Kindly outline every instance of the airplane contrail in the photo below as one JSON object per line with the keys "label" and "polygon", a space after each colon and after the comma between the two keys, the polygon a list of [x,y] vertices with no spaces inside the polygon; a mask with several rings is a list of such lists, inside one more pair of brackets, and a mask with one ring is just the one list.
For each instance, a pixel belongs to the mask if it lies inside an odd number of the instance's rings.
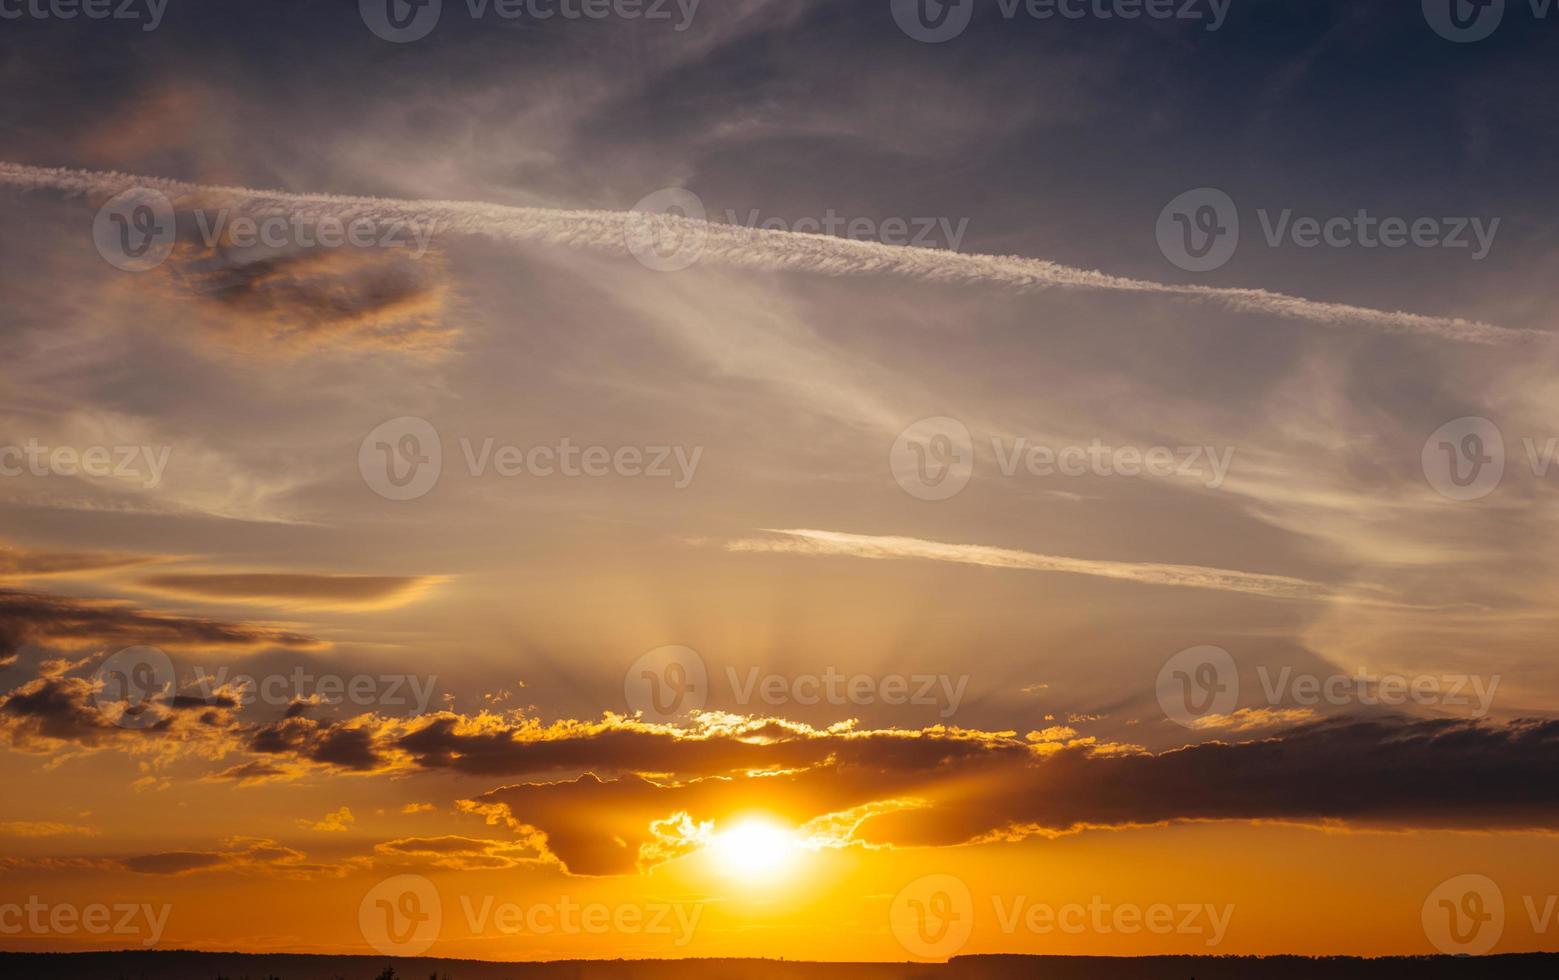
{"label": "airplane contrail", "polygon": [[[1505,344],[1547,337],[1542,331],[1512,329],[1478,321],[1317,301],[1260,289],[1177,284],[1121,277],[1033,258],[959,253],[947,250],[859,241],[830,235],[747,228],[676,215],[656,214],[652,219],[657,232],[674,232],[682,241],[697,243],[699,262],[757,270],[802,272],[837,277],[884,276],[950,284],[987,285],[1023,290],[1058,288],[1132,292],[1213,302],[1236,311],[1266,314],[1336,326],[1355,326],[1482,344]],[[403,200],[321,194],[303,194],[208,185],[111,172],[36,167],[0,161],[0,185],[73,194],[110,195],[137,188],[161,191],[177,205],[224,206],[257,217],[283,216],[300,221],[367,218],[381,224],[431,221],[443,233],[630,255],[629,233],[642,234],[646,215],[632,211],[572,210],[508,206],[477,202]]]}
{"label": "airplane contrail", "polygon": [[787,554],[816,557],[850,557],[879,560],[919,560],[1018,570],[1051,572],[1107,578],[1153,585],[1198,588],[1242,593],[1272,598],[1311,601],[1341,598],[1331,586],[1287,576],[1188,565],[1073,558],[998,547],[940,542],[899,536],[868,535],[813,529],[762,529],[769,537],[725,541],[724,550],[740,553]]}

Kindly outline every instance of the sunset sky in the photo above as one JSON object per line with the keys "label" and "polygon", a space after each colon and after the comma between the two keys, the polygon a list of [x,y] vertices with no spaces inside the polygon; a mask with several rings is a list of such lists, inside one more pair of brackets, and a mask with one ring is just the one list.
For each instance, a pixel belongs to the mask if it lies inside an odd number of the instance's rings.
{"label": "sunset sky", "polygon": [[[739,955],[829,960],[940,960],[959,953],[1478,953],[1559,949],[1559,611],[1559,380],[1554,371],[1556,23],[1513,1],[1489,38],[1453,37],[1432,3],[1176,1],[1185,16],[1042,16],[992,0],[948,4],[967,27],[940,40],[899,0],[722,0],[403,4],[402,0],[133,0],[123,17],[65,19],[36,3],[0,26],[0,826],[0,949],[178,948],[530,959]],[[76,920],[100,904],[129,925],[92,930]],[[396,38],[383,12],[437,19]]]}

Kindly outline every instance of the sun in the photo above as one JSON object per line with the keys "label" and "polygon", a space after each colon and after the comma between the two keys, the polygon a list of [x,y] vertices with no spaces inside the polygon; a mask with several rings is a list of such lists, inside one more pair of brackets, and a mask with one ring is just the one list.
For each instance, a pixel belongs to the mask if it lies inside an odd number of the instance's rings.
{"label": "sun", "polygon": [[746,818],[716,832],[709,842],[708,849],[716,867],[727,876],[753,881],[770,881],[783,876],[793,869],[799,857],[801,845],[795,833],[773,821],[761,818]]}

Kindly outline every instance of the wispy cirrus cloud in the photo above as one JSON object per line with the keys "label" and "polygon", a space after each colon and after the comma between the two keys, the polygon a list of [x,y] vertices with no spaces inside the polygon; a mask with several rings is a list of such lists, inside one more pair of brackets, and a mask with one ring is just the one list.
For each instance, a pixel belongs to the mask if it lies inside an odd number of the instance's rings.
{"label": "wispy cirrus cloud", "polygon": [[[674,234],[681,242],[697,242],[699,261],[747,269],[802,272],[836,277],[883,276],[952,284],[983,285],[1022,290],[1055,288],[1115,291],[1213,302],[1239,312],[1258,313],[1337,326],[1363,326],[1387,332],[1413,333],[1472,343],[1497,344],[1542,338],[1541,332],[1505,328],[1484,322],[1323,302],[1259,289],[1173,284],[1116,276],[1033,258],[957,253],[939,249],[893,246],[832,236],[747,228],[670,215],[653,215],[658,233]],[[623,212],[511,207],[477,202],[395,200],[323,194],[303,194],[205,185],[118,173],[38,167],[0,161],[0,184],[25,189],[105,196],[138,187],[156,189],[177,200],[197,200],[209,207],[227,207],[257,216],[284,216],[300,221],[369,219],[382,226],[431,221],[444,233],[627,255],[630,235],[642,232],[646,216]]]}

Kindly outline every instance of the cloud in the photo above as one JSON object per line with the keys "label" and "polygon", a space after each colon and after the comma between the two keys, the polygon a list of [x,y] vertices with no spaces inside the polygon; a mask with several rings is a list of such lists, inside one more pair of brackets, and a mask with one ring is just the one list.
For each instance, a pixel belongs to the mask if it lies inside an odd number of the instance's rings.
{"label": "cloud", "polygon": [[[747,228],[656,214],[657,231],[700,243],[699,261],[748,269],[803,272],[831,276],[886,276],[952,284],[987,285],[1021,290],[1059,288],[1117,291],[1215,302],[1236,311],[1265,314],[1338,326],[1364,326],[1388,332],[1415,333],[1452,340],[1490,344],[1536,339],[1544,335],[1480,322],[1316,301],[1262,290],[1169,284],[1119,277],[1031,258],[956,253],[945,250],[894,246],[830,236]],[[124,174],[0,163],[0,183],[26,190],[48,190],[105,197],[135,187],[156,189],[179,201],[199,200],[208,207],[226,207],[259,217],[276,216],[313,223],[321,218],[366,218],[384,227],[409,222],[433,222],[443,233],[627,254],[629,230],[643,227],[644,218],[631,213],[508,207],[477,202],[407,201],[319,194],[296,194],[231,187],[216,187]]]}
{"label": "cloud", "polygon": [[370,576],[270,573],[233,573],[229,574],[171,574],[143,577],[137,583],[159,592],[186,597],[318,609],[371,610],[394,608],[415,601],[429,589],[446,580],[440,576]]}
{"label": "cloud", "polygon": [[97,828],[73,824],[45,821],[0,821],[0,836],[31,838],[66,836],[96,836],[102,832]]}
{"label": "cloud", "polygon": [[[416,719],[363,716],[339,722],[294,717],[265,725],[255,732],[249,748],[258,753],[288,755],[338,768],[363,772],[438,769],[482,776],[512,776],[569,773],[582,771],[708,774],[808,767],[842,755],[890,764],[896,756],[915,754],[911,745],[921,733],[893,731],[857,733],[847,724],[823,730],[781,719],[704,714],[692,730],[611,716],[597,722],[569,720],[547,725],[528,720],[508,721],[496,715],[465,716],[444,712]],[[991,751],[1026,752],[1021,744],[1006,745],[983,733],[937,729],[936,752],[945,759],[972,759]]]}
{"label": "cloud", "polygon": [[206,850],[183,849],[114,857],[37,857],[0,859],[0,872],[86,870],[127,873],[158,877],[183,877],[208,873],[223,873],[271,875],[300,880],[343,876],[354,868],[366,866],[366,861],[351,858],[334,865],[309,862],[305,853],[269,838],[251,837],[229,837],[220,841],[218,849]]}
{"label": "cloud", "polygon": [[297,778],[303,774],[302,768],[297,766],[284,766],[256,761],[239,765],[208,775],[205,779],[209,781],[236,781],[240,787],[252,786],[277,781],[286,781]]}
{"label": "cloud", "polygon": [[157,269],[157,281],[175,297],[194,297],[212,317],[212,327],[234,346],[260,350],[316,350],[322,347],[369,348],[435,353],[445,349],[457,331],[443,323],[449,289],[436,256],[415,256],[400,248],[337,247],[239,248],[220,244],[209,248],[194,235],[181,239],[170,261]]}
{"label": "cloud", "polygon": [[979,545],[951,544],[905,537],[861,535],[828,530],[764,530],[780,537],[735,540],[724,545],[728,551],[825,556],[842,556],[881,560],[927,560],[988,567],[1078,574],[1157,585],[1211,589],[1284,599],[1320,600],[1335,596],[1328,586],[1292,577],[1183,565],[1080,559]]}
{"label": "cloud", "polygon": [[108,643],[152,645],[172,649],[219,647],[234,649],[252,649],[275,646],[296,649],[314,649],[326,646],[322,640],[289,630],[265,625],[226,622],[144,610],[119,601],[76,598],[0,589],[0,666],[14,662],[21,646],[30,643],[70,649]]}
{"label": "cloud", "polygon": [[272,839],[251,837],[231,837],[223,840],[221,849],[206,851],[182,850],[153,853],[122,858],[115,863],[124,870],[149,876],[187,876],[192,874],[218,872],[275,875],[298,879],[345,875],[351,864],[331,865],[309,863],[304,852],[283,845]]}
{"label": "cloud", "polygon": [[51,552],[22,549],[0,545],[0,580],[56,576],[88,575],[140,565],[159,560],[151,556],[105,552]]}
{"label": "cloud", "polygon": [[[610,781],[588,774],[571,781],[522,783],[503,787],[469,800],[466,807],[524,833],[541,832],[549,852],[574,875],[632,874],[649,854],[665,852],[663,819],[681,813],[696,822],[728,820],[762,797],[765,809],[799,827],[833,826],[832,840],[879,847],[946,846],[1187,820],[1283,821],[1383,828],[1555,829],[1559,807],[1559,722],[1522,722],[1498,729],[1464,722],[1391,720],[1320,723],[1252,742],[1209,742],[1159,754],[1076,742],[1028,752],[1009,734],[992,736],[1008,750],[952,761],[941,754],[943,734],[930,732],[904,742],[906,753],[870,763],[849,752],[799,771],[674,781],[629,774]],[[681,768],[669,746],[665,768]]]}
{"label": "cloud", "polygon": [[1202,731],[1224,731],[1242,733],[1256,730],[1290,726],[1320,720],[1320,716],[1313,708],[1242,708],[1229,714],[1210,714],[1194,719],[1191,723],[1191,728]]}
{"label": "cloud", "polygon": [[[236,746],[240,727],[236,719],[236,702],[222,695],[210,700],[178,696],[151,700],[139,705],[101,700],[101,686],[90,678],[68,676],[61,670],[50,670],[0,697],[0,738],[14,751],[48,754],[66,747],[94,749],[116,746],[134,751],[173,754],[185,751],[215,757],[224,756]],[[125,716],[136,719],[133,725],[118,724]]]}
{"label": "cloud", "polygon": [[[699,823],[738,815],[760,796],[766,810],[798,827],[831,815],[855,812],[851,841],[876,846],[950,846],[979,840],[1071,833],[1080,829],[1206,819],[1347,822],[1379,827],[1559,828],[1559,721],[1521,721],[1502,726],[1455,720],[1341,719],[1291,727],[1251,741],[1213,741],[1155,754],[1133,745],[1100,742],[1060,726],[1027,735],[949,728],[858,730],[851,722],[820,729],[783,719],[704,714],[687,728],[609,716],[600,722],[563,721],[548,725],[487,715],[470,718],[445,713],[426,719],[359,718],[339,724],[290,719],[259,731],[250,749],[358,772],[446,771],[472,776],[514,775],[519,781],[466,800],[461,806],[520,833],[544,835],[547,852],[573,874],[629,874],[669,846],[652,828],[679,812]],[[1277,718],[1260,718],[1231,732],[1265,726]]]}
{"label": "cloud", "polygon": [[464,871],[507,869],[544,862],[545,855],[537,840],[485,840],[459,836],[437,837],[409,837],[378,843],[374,849],[376,864]]}
{"label": "cloud", "polygon": [[346,832],[356,820],[349,807],[343,805],[337,811],[326,814],[324,818],[318,821],[303,819],[296,821],[300,827],[317,832]]}

